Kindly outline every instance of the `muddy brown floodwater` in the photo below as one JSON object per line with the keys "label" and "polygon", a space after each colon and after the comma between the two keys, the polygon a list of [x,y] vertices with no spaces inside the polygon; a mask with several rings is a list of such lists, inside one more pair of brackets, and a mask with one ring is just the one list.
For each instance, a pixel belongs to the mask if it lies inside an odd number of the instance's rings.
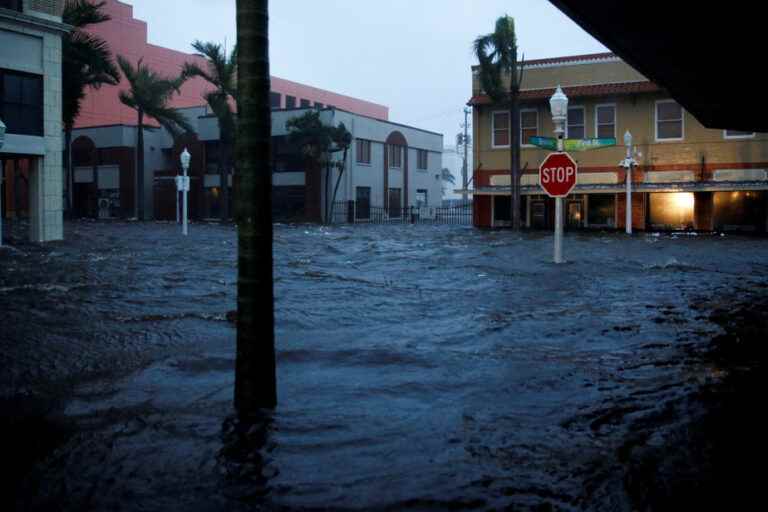
{"label": "muddy brown floodwater", "polygon": [[551,265],[552,238],[549,233],[517,234],[452,226],[338,226],[277,225],[274,234],[279,407],[249,425],[231,419],[235,333],[225,314],[235,308],[236,242],[232,226],[194,224],[186,240],[173,223],[66,223],[66,241],[39,246],[18,242],[0,250],[0,337],[2,448],[13,476],[4,480],[12,506],[25,510],[215,510],[292,509],[665,510],[673,503],[701,506],[738,503],[754,488],[745,464],[762,461],[755,370],[762,364],[768,260],[766,239],[711,235],[639,234],[630,239],[615,233],[567,234],[565,242],[566,265]]}

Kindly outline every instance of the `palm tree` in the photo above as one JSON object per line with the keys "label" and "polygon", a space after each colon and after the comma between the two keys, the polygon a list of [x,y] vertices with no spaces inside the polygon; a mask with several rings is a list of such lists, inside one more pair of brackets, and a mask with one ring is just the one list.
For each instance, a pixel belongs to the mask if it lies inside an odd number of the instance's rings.
{"label": "palm tree", "polygon": [[206,59],[206,70],[194,63],[185,63],[182,74],[187,77],[201,77],[215,88],[205,93],[204,98],[218,120],[220,135],[218,151],[219,163],[219,170],[222,194],[222,201],[221,220],[229,219],[229,203],[228,178],[231,167],[231,154],[235,133],[235,116],[229,100],[236,98],[237,88],[236,82],[237,48],[236,45],[228,59],[220,44],[209,42],[205,43],[197,40],[192,45],[199,55]]}
{"label": "palm tree", "polygon": [[136,184],[137,216],[140,220],[144,220],[144,116],[152,118],[165,128],[175,137],[183,131],[190,132],[194,131],[193,127],[180,112],[169,107],[168,103],[174,94],[179,92],[181,86],[186,78],[182,76],[171,78],[161,76],[146,65],[141,58],[135,67],[123,56],[117,56],[118,63],[130,86],[127,91],[120,91],[119,96],[121,102],[136,111],[138,120],[137,127],[138,132],[137,143],[137,177]]}
{"label": "palm tree", "polygon": [[87,88],[97,89],[104,85],[117,85],[120,80],[120,75],[112,60],[111,51],[106,41],[83,30],[89,26],[107,21],[111,18],[100,10],[106,2],[93,3],[88,0],[67,0],[62,16],[64,23],[73,26],[74,30],[65,34],[62,40],[62,107],[65,136],[65,164],[67,172],[67,210],[71,209],[73,188],[70,148],[74,124],[80,112],[82,101],[85,97]]}
{"label": "palm tree", "polygon": [[[455,176],[451,172],[449,168],[443,167],[441,170],[441,180],[448,183],[455,185]],[[445,194],[446,188],[445,184],[443,184],[442,189],[442,193]]]}
{"label": "palm tree", "polygon": [[[511,209],[512,229],[520,230],[520,135],[519,91],[522,80],[523,68],[518,69],[517,45],[513,18],[505,15],[497,19],[494,32],[476,37],[473,45],[479,64],[480,85],[495,103],[508,107],[510,128],[510,167],[511,189]],[[504,79],[509,76],[508,88],[504,88]]]}
{"label": "palm tree", "polygon": [[[319,173],[321,168],[325,167],[326,173],[325,185],[326,191],[324,222],[328,224],[333,214],[332,206],[343,174],[349,147],[353,138],[342,122],[335,127],[324,124],[320,117],[320,113],[316,111],[308,111],[301,116],[292,118],[286,122],[290,145],[299,148],[305,160],[307,168],[307,173]],[[332,168],[337,168],[339,171],[332,199],[328,191],[331,179],[330,174]],[[332,162],[332,153],[343,152],[342,162]]]}
{"label": "palm tree", "polygon": [[241,417],[257,413],[259,408],[273,408],[277,402],[275,365],[271,193],[271,122],[268,38],[268,0],[237,0],[238,74],[238,114],[236,152],[238,164],[235,209],[238,237],[238,286],[237,346],[234,400],[236,410]]}

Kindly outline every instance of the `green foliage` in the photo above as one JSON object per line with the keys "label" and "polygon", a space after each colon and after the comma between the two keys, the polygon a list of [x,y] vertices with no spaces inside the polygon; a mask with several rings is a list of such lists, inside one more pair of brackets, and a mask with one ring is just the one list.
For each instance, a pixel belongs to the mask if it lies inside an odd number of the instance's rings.
{"label": "green foliage", "polygon": [[324,124],[320,117],[320,113],[316,111],[309,111],[301,116],[290,119],[286,124],[288,131],[289,142],[294,146],[298,147],[307,160],[317,164],[330,161],[330,154],[346,150],[351,146],[352,136],[343,123],[335,127]]}
{"label": "green foliage", "polygon": [[62,17],[64,23],[74,26],[74,30],[64,35],[62,41],[62,100],[63,122],[66,130],[70,131],[81,110],[81,103],[85,97],[87,88],[97,89],[104,85],[117,85],[120,80],[120,75],[112,59],[111,51],[106,41],[90,34],[84,30],[86,27],[110,20],[109,16],[100,11],[106,2],[94,3],[88,0],[70,0],[66,2]]}
{"label": "green foliage", "polygon": [[[473,50],[479,61],[479,75],[481,87],[497,103],[508,102],[511,95],[516,95],[519,91],[521,78],[518,74],[517,44],[515,30],[514,19],[506,15],[499,18],[496,22],[494,32],[476,37],[473,46]],[[510,85],[508,90],[504,89],[503,79],[507,74],[510,78]]]}
{"label": "green foliage", "polygon": [[441,179],[452,184],[455,184],[455,178],[449,169],[444,167],[441,171]]}
{"label": "green foliage", "polygon": [[182,131],[193,132],[193,128],[180,112],[168,106],[173,95],[179,92],[182,85],[187,78],[183,75],[175,78],[163,77],[144,64],[141,58],[135,67],[126,59],[122,56],[117,56],[118,63],[129,84],[129,89],[119,93],[120,102],[142,114],[153,118],[175,136],[179,135]]}

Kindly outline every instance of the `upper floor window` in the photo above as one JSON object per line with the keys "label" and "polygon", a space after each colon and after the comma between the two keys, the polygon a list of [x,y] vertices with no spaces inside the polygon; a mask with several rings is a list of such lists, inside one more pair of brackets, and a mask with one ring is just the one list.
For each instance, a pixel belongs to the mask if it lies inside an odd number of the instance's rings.
{"label": "upper floor window", "polygon": [[282,96],[280,93],[274,92],[270,92],[270,96],[271,108],[273,110],[282,108],[281,107]]}
{"label": "upper floor window", "polygon": [[301,99],[300,102],[300,107],[302,108],[306,108],[311,106],[310,103],[310,101],[306,99]]}
{"label": "upper floor window", "polygon": [[520,114],[520,129],[521,139],[520,141],[521,145],[530,145],[529,138],[538,135],[538,111],[535,109],[521,109]]}
{"label": "upper floor window", "polygon": [[752,138],[755,136],[755,132],[749,132],[734,130],[724,130],[724,138],[729,139],[739,139]]}
{"label": "upper floor window", "polygon": [[358,163],[369,164],[371,163],[371,141],[363,139],[356,139],[356,160]]}
{"label": "upper floor window", "polygon": [[0,70],[0,117],[6,125],[8,133],[12,134],[44,136],[43,107],[43,76]]}
{"label": "upper floor window", "polygon": [[286,95],[286,108],[289,109],[296,108],[296,97],[290,95]]}
{"label": "upper floor window", "polygon": [[319,102],[315,102],[314,106],[318,109],[322,109],[324,108],[324,104]]}
{"label": "upper floor window", "polygon": [[576,107],[572,107],[568,108],[566,138],[581,139],[585,138],[585,111],[584,107],[578,106]]}
{"label": "upper floor window", "polygon": [[402,148],[398,145],[391,144],[388,146],[389,156],[389,168],[400,168],[402,165]]}
{"label": "upper floor window", "polygon": [[428,151],[419,149],[417,152],[417,169],[426,170],[428,167]]}
{"label": "upper floor window", "polygon": [[492,147],[508,147],[510,143],[509,124],[509,112],[492,112]]}
{"label": "upper floor window", "polygon": [[682,140],[684,136],[683,117],[683,111],[681,106],[673,100],[656,101],[656,140]]}
{"label": "upper floor window", "polygon": [[596,127],[595,132],[597,138],[615,138],[616,110],[614,105],[598,105],[595,109],[595,119]]}

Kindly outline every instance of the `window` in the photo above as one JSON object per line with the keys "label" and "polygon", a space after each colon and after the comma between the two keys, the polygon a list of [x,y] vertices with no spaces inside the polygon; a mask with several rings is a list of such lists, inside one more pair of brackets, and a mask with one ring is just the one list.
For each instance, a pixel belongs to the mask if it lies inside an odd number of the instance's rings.
{"label": "window", "polygon": [[597,138],[616,138],[615,129],[615,105],[597,105],[595,109],[596,127],[595,132]]}
{"label": "window", "polygon": [[656,140],[683,140],[683,111],[681,106],[672,100],[665,100],[656,102]]}
{"label": "window", "polygon": [[529,138],[538,135],[538,112],[534,109],[530,109],[526,110],[521,110],[520,115],[521,145],[529,145]]}
{"label": "window", "polygon": [[571,107],[568,109],[567,120],[566,137],[574,139],[584,139],[586,135],[585,130],[585,111],[584,107]]}
{"label": "window", "polygon": [[424,207],[428,206],[428,189],[416,189],[416,207]]}
{"label": "window", "polygon": [[307,108],[311,106],[310,103],[310,101],[306,99],[301,99],[300,102],[300,107],[303,108]]}
{"label": "window", "polygon": [[401,207],[402,209],[401,200],[401,192],[400,188],[390,188],[388,195],[388,212],[390,217],[394,217],[399,218],[401,215]]}
{"label": "window", "polygon": [[426,150],[422,150],[418,149],[417,152],[417,169],[426,170],[428,167],[428,153]]}
{"label": "window", "polygon": [[296,108],[296,97],[290,95],[286,95],[286,108],[289,109]]}
{"label": "window", "polygon": [[371,187],[356,187],[356,205],[355,203],[356,218],[364,220],[370,219],[370,203]]}
{"label": "window", "polygon": [[509,138],[509,112],[494,112],[492,115],[492,132],[493,134],[492,147],[508,147],[510,143]]}
{"label": "window", "polygon": [[23,135],[31,135],[40,136],[44,135],[43,108],[43,76],[5,71],[0,71],[0,117],[6,125],[8,133]]}
{"label": "window", "polygon": [[401,146],[392,144],[388,146],[389,156],[389,168],[400,168],[402,165],[402,150]]}
{"label": "window", "polygon": [[724,130],[724,138],[729,139],[736,139],[753,138],[756,132],[749,132],[734,130]]}
{"label": "window", "polygon": [[315,102],[314,107],[318,109],[323,109],[324,107],[323,103],[317,102]]}
{"label": "window", "polygon": [[362,139],[356,139],[356,162],[364,164],[371,164],[371,141]]}
{"label": "window", "polygon": [[274,92],[270,92],[270,96],[271,108],[273,110],[282,108],[281,107],[282,96],[280,93]]}

